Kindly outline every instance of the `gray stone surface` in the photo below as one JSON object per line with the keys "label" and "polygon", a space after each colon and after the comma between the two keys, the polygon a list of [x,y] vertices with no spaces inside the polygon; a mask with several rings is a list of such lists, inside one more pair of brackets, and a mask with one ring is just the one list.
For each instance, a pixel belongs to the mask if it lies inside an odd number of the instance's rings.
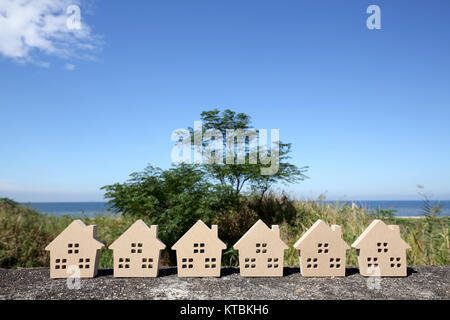
{"label": "gray stone surface", "polygon": [[298,268],[288,267],[284,269],[284,278],[244,278],[240,276],[237,268],[222,268],[222,278],[177,278],[176,273],[176,268],[162,268],[158,278],[113,278],[111,269],[101,269],[98,276],[93,279],[81,279],[79,290],[68,288],[66,279],[49,279],[49,270],[44,268],[34,269],[0,269],[0,299],[158,299],[251,299],[377,299],[450,299],[450,266],[417,266],[408,269],[408,277],[402,278],[388,278],[370,279],[360,276],[356,268],[347,268],[347,276],[343,278],[305,278],[300,275]]}

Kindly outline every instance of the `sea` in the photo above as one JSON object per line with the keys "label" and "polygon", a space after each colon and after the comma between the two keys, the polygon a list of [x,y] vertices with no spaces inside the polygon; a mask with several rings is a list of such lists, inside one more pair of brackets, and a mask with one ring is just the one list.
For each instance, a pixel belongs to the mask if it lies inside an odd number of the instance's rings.
{"label": "sea", "polygon": [[[106,202],[33,202],[29,203],[21,203],[42,213],[58,216],[65,215],[70,215],[74,217],[93,217],[101,215],[113,215],[112,211]],[[372,210],[376,210],[377,208],[386,209],[391,208],[395,210],[394,215],[399,216],[421,216],[425,214],[422,211],[424,205],[424,201],[379,200],[354,201],[325,201],[326,203],[335,204],[342,206],[347,205],[351,206],[353,202],[359,207],[363,207]],[[450,216],[450,201],[431,201],[432,206],[439,204],[441,208],[440,216]]]}

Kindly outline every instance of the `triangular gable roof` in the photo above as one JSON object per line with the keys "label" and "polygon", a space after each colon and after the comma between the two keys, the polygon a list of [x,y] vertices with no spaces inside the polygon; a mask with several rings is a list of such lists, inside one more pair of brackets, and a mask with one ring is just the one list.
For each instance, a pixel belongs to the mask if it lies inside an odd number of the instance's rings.
{"label": "triangular gable roof", "polygon": [[272,240],[279,244],[282,249],[285,250],[289,248],[285,243],[281,240],[278,226],[273,225],[271,230],[262,220],[258,220],[241,238],[237,241],[233,247],[234,249],[238,250],[245,245],[246,241],[250,239],[251,235],[258,233],[263,233],[267,234],[267,241]]}
{"label": "triangular gable roof", "polygon": [[364,243],[366,241],[367,237],[370,233],[375,231],[375,230],[380,228],[384,228],[386,232],[390,232],[394,234],[398,239],[405,249],[409,249],[411,248],[408,243],[405,242],[401,237],[399,227],[398,225],[386,225],[382,220],[376,219],[371,222],[371,223],[357,239],[353,242],[352,247],[356,248],[360,248]]}
{"label": "triangular gable roof", "polygon": [[171,248],[173,250],[177,250],[180,245],[193,233],[196,232],[205,233],[209,233],[213,235],[213,240],[217,242],[218,246],[222,249],[226,249],[226,244],[219,239],[217,235],[217,225],[213,225],[210,229],[202,220],[198,220]]}
{"label": "triangular gable roof", "polygon": [[70,232],[75,232],[78,230],[85,233],[86,235],[85,236],[90,238],[94,244],[94,248],[100,249],[104,247],[104,244],[99,241],[96,237],[96,227],[95,225],[91,225],[87,226],[81,220],[77,219],[72,222],[45,248],[46,251],[50,251],[64,236],[66,234]]}
{"label": "triangular gable roof", "polygon": [[149,228],[146,223],[140,219],[134,223],[123,233],[110,245],[108,249],[114,249],[120,242],[125,240],[129,234],[138,233],[144,233],[148,234],[148,237],[155,241],[156,246],[161,250],[165,249],[166,245],[158,238],[158,225],[152,225]]}
{"label": "triangular gable roof", "polygon": [[336,234],[337,238],[343,243],[346,249],[350,249],[350,247],[342,238],[342,236],[340,226],[336,225],[332,225],[331,227],[326,223],[323,220],[319,219],[306,231],[294,245],[294,248],[298,250],[302,248],[302,246],[306,241],[309,237],[311,235],[316,232],[320,232],[325,229],[327,229],[332,233]]}

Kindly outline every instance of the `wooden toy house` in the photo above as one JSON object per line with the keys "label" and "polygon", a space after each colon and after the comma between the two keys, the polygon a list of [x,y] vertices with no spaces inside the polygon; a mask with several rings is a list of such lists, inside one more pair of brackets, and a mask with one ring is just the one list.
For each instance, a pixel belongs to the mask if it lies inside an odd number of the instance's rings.
{"label": "wooden toy house", "polygon": [[322,277],[345,276],[346,256],[346,250],[350,249],[349,245],[342,239],[341,227],[337,225],[330,226],[323,221],[319,219],[301,237],[293,246],[299,252],[300,266],[300,270],[303,277]]}
{"label": "wooden toy house", "polygon": [[355,241],[351,246],[357,249],[358,261],[360,272],[363,276],[407,276],[406,250],[411,248],[400,236],[400,230],[398,225],[386,225],[382,220],[375,219]]}
{"label": "wooden toy house", "polygon": [[280,239],[279,225],[272,225],[271,230],[263,221],[259,220],[239,239],[239,241],[232,247],[239,251],[240,275],[246,277],[283,277],[284,251],[289,247]]}
{"label": "wooden toy house", "polygon": [[218,237],[218,225],[212,225],[210,229],[203,221],[199,220],[172,246],[172,250],[176,250],[178,277],[219,277],[221,269],[221,260],[222,250],[226,249],[226,245]]}
{"label": "wooden toy house", "polygon": [[137,220],[134,224],[129,227],[124,233],[109,246],[109,249],[113,250],[114,260],[114,277],[157,277],[159,270],[160,251],[166,248],[165,244],[160,241],[158,237],[158,226],[153,224],[150,228],[141,220]]}
{"label": "wooden toy house", "polygon": [[93,225],[86,226],[81,220],[74,220],[71,224],[54,239],[44,250],[50,251],[50,278],[64,278],[73,277],[75,273],[72,266],[79,267],[79,274],[80,278],[90,278],[97,275],[100,250],[104,245],[96,239],[97,226]]}

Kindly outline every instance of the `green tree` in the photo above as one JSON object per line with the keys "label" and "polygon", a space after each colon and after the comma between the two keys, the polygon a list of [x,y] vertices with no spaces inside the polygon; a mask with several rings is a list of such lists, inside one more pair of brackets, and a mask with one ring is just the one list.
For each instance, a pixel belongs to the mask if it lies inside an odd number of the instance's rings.
{"label": "green tree", "polygon": [[0,198],[0,205],[8,205],[12,207],[19,207],[20,205],[19,203],[11,199],[7,198]]}
{"label": "green tree", "polygon": [[[210,177],[217,181],[223,186],[228,186],[232,188],[236,194],[241,194],[246,185],[255,193],[262,199],[266,193],[273,186],[277,183],[282,183],[286,184],[298,182],[308,177],[305,174],[308,169],[308,166],[298,167],[286,161],[290,159],[291,143],[283,143],[280,141],[278,149],[279,157],[278,170],[273,175],[265,175],[261,174],[261,170],[269,165],[262,164],[260,156],[257,164],[250,163],[250,154],[253,149],[250,142],[250,138],[246,137],[244,141],[245,146],[244,151],[245,158],[243,163],[238,163],[237,151],[231,164],[226,158],[227,154],[227,130],[231,129],[236,130],[253,130],[259,139],[260,132],[251,127],[251,119],[249,115],[242,113],[237,113],[228,109],[221,112],[217,109],[201,112],[202,126],[202,136],[208,129],[214,129],[219,131],[222,136],[223,155],[220,163],[206,163],[202,165],[204,169]],[[195,130],[190,127],[191,141],[194,142]],[[215,139],[203,143],[202,147],[206,149]],[[268,154],[269,158],[274,150],[269,150]]]}

